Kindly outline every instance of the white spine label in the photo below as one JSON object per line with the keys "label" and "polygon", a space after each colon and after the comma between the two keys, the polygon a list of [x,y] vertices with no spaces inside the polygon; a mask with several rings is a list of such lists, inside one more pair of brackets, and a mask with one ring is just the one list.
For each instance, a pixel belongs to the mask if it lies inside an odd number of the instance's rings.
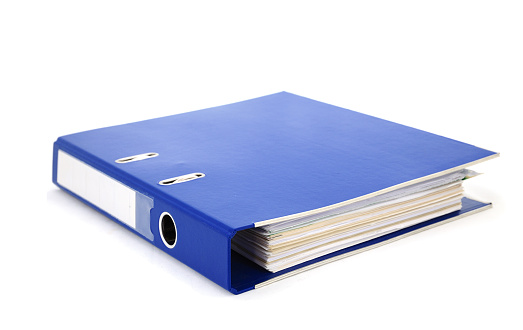
{"label": "white spine label", "polygon": [[128,187],[61,150],[58,150],[57,169],[57,182],[62,186],[131,227],[136,229],[136,192]]}

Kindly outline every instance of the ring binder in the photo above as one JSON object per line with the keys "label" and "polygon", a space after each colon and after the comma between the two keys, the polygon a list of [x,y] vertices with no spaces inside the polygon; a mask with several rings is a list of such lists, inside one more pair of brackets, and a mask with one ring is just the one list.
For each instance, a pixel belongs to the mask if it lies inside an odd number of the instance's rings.
{"label": "ring binder", "polygon": [[92,130],[60,137],[53,145],[53,183],[236,295],[325,263],[367,250],[486,209],[492,205],[465,198],[461,199],[461,209],[315,258],[276,272],[270,272],[233,250],[231,242],[236,232],[327,212],[464,169],[472,165],[499,156],[495,152],[381,119],[288,93],[282,92],[228,105],[128,124]]}

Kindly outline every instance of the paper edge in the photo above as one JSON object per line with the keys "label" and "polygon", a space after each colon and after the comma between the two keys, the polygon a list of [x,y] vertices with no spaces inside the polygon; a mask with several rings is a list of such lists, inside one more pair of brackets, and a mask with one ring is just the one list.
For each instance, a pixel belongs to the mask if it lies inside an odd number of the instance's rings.
{"label": "paper edge", "polygon": [[385,245],[407,237],[433,228],[454,221],[458,220],[467,216],[475,214],[488,209],[492,208],[492,204],[489,204],[476,209],[459,215],[446,220],[441,221],[428,226],[423,227],[405,234],[397,236],[382,242],[378,243],[343,254],[317,262],[312,264],[273,278],[267,281],[256,284],[253,288],[257,289],[275,282],[314,268],[348,257]]}
{"label": "paper edge", "polygon": [[299,217],[313,215],[313,214],[329,210],[348,205],[352,203],[380,195],[406,186],[428,180],[457,171],[458,171],[485,161],[498,157],[500,153],[495,153],[495,154],[452,168],[429,175],[405,182],[368,194],[345,201],[319,208],[272,219],[264,220],[254,223],[254,227],[258,227],[266,225],[294,219]]}

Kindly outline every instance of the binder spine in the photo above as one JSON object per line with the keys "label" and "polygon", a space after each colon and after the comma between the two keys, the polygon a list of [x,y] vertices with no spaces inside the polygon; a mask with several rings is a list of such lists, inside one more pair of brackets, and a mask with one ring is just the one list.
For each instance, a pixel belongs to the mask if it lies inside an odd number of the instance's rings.
{"label": "binder spine", "polygon": [[[161,198],[155,199],[155,206],[151,211],[151,228],[155,239],[153,244],[180,261],[184,263],[229,291],[231,287],[231,249],[230,244],[231,238],[225,233],[210,226],[206,223],[200,220],[198,216],[176,207]],[[176,228],[176,243],[172,249],[162,239],[160,222],[162,217],[167,212],[174,221]]]}
{"label": "binder spine", "polygon": [[157,247],[200,273],[226,289],[231,291],[231,253],[230,242],[233,234],[213,226],[199,216],[181,208],[177,204],[156,195],[152,192],[137,188],[140,184],[134,184],[114,175],[103,169],[89,156],[59,140],[54,144],[53,157],[53,182],[59,187],[151,243]]}

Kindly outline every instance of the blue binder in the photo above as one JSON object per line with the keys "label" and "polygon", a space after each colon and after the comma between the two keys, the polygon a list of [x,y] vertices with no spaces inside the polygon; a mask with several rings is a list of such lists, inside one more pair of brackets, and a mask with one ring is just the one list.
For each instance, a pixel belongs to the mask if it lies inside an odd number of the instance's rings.
{"label": "blue binder", "polygon": [[381,119],[288,93],[282,92],[237,103],[160,118],[73,134],[58,138],[54,145],[53,182],[61,188],[233,293],[241,293],[339,258],[363,251],[484,209],[491,205],[464,198],[461,210],[315,259],[276,273],[269,272],[231,250],[231,239],[238,231],[269,223],[285,220],[289,216],[363,199],[413,183],[457,170],[497,156],[495,152]]}

